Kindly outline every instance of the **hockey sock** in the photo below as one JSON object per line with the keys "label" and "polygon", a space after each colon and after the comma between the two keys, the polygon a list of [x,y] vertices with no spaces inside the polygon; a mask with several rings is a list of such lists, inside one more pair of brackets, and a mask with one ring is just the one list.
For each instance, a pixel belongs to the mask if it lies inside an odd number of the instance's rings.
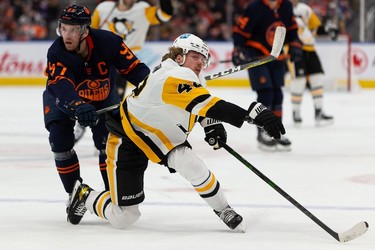
{"label": "hockey sock", "polygon": [[73,190],[74,182],[79,179],[80,179],[80,167],[79,163],[78,158],[74,150],[72,149],[73,150],[58,153],[54,152],[55,164],[59,175],[64,187],[66,192],[70,194]]}

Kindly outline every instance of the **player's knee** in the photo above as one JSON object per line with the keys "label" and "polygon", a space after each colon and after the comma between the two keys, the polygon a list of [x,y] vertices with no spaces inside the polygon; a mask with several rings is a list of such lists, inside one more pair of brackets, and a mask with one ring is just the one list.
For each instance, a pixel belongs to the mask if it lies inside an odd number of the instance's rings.
{"label": "player's knee", "polygon": [[282,89],[278,88],[277,88],[272,92],[274,92],[273,105],[275,106],[279,105],[282,106],[283,100],[283,94]]}
{"label": "player's knee", "polygon": [[321,73],[317,74],[312,74],[310,77],[310,85],[312,90],[317,89],[323,89],[323,87],[324,75]]}
{"label": "player's knee", "polygon": [[209,172],[207,168],[201,159],[197,157],[191,149],[186,147],[180,147],[172,151],[168,159],[169,168],[170,167],[174,169],[186,179],[192,183],[199,183],[205,179],[206,179],[209,174]]}
{"label": "player's knee", "polygon": [[298,95],[302,95],[305,90],[306,86],[306,78],[304,77],[297,77],[297,78],[293,80],[290,86],[290,91],[294,94]]}
{"label": "player's knee", "polygon": [[123,229],[134,223],[138,220],[141,215],[138,205],[128,206],[121,206],[123,207],[113,205],[109,212],[110,213],[106,213],[106,216],[110,223],[115,227],[121,229]]}
{"label": "player's knee", "polygon": [[76,154],[74,149],[72,149],[67,151],[61,152],[54,152],[54,159],[57,161],[65,161],[70,159]]}
{"label": "player's knee", "polygon": [[274,102],[274,95],[273,91],[275,90],[268,88],[263,89],[257,90],[257,94],[258,96],[257,101],[263,103],[263,105],[267,107],[269,109],[271,109]]}

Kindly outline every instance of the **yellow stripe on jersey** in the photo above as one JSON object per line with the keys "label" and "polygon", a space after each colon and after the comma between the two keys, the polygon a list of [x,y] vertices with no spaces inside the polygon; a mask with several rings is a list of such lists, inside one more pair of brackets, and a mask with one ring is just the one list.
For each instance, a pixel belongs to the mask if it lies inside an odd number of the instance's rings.
{"label": "yellow stripe on jersey", "polygon": [[308,28],[312,31],[318,29],[318,28],[321,24],[321,22],[317,15],[313,12],[312,12],[308,21]]}
{"label": "yellow stripe on jersey", "polygon": [[158,7],[156,6],[151,6],[153,7],[146,8],[145,11],[145,15],[147,19],[151,25],[155,25],[160,24],[160,22],[156,15],[157,13]]}
{"label": "yellow stripe on jersey", "polygon": [[91,18],[92,19],[91,23],[91,27],[93,28],[97,28],[95,29],[99,28],[100,20],[100,18],[99,11],[95,10]]}
{"label": "yellow stripe on jersey", "polygon": [[145,142],[136,134],[131,125],[126,115],[122,106],[121,106],[120,110],[120,114],[122,118],[121,122],[124,130],[129,137],[146,155],[152,162],[157,163],[161,162],[161,160]]}
{"label": "yellow stripe on jersey", "polygon": [[217,97],[213,97],[198,113],[199,116],[203,116],[206,117],[206,115],[209,109],[213,107],[217,102],[221,100],[221,99]]}
{"label": "yellow stripe on jersey", "polygon": [[132,123],[138,126],[143,129],[148,131],[158,137],[159,139],[165,146],[170,152],[174,147],[173,145],[165,134],[160,130],[143,123],[140,121],[133,115],[128,111],[129,117]]}
{"label": "yellow stripe on jersey", "polygon": [[315,51],[315,46],[313,45],[303,45],[302,48],[303,50],[308,51],[310,52]]}
{"label": "yellow stripe on jersey", "polygon": [[[185,79],[176,78],[171,76],[166,79],[163,88],[162,95],[162,99],[165,103],[173,105],[181,108],[185,110],[197,97],[210,94],[208,90],[200,85],[196,83]],[[214,99],[209,102],[209,107],[204,107],[205,111],[202,112],[205,114],[209,108],[215,104],[220,98],[211,98]]]}
{"label": "yellow stripe on jersey", "polygon": [[188,131],[191,131],[193,128],[196,122],[196,120],[197,116],[193,114],[190,116]]}
{"label": "yellow stripe on jersey", "polygon": [[117,164],[116,166],[117,159],[117,155],[118,147],[120,146],[121,142],[121,138],[111,133],[109,133],[107,141],[107,145],[106,150],[107,158],[106,163],[107,161],[107,172],[109,184],[111,192],[111,196],[112,202],[113,203],[117,205],[118,203],[116,189],[117,191],[117,181],[116,174]]}

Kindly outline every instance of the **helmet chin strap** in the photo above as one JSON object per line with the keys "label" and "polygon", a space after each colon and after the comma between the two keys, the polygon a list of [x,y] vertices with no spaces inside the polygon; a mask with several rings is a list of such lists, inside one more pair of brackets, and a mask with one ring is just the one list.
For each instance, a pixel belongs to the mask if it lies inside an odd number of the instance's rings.
{"label": "helmet chin strap", "polygon": [[80,35],[79,39],[79,43],[75,51],[75,53],[78,53],[80,49],[80,47],[83,41],[86,40],[87,36],[83,39],[81,41],[82,35],[83,37],[84,32]]}
{"label": "helmet chin strap", "polygon": [[81,44],[86,38],[81,40],[81,39],[83,35],[83,33],[80,37],[80,40],[79,45],[78,43],[76,50],[75,48],[75,53],[78,53],[80,49]]}
{"label": "helmet chin strap", "polygon": [[183,54],[183,61],[181,63],[177,63],[181,66],[185,63],[186,59],[186,54]]}

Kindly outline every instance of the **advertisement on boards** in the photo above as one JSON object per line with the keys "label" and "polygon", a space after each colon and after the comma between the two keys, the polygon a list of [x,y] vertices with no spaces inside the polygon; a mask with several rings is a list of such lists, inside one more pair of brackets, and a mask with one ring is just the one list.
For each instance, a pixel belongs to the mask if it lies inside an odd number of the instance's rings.
{"label": "advertisement on boards", "polygon": [[[47,51],[53,41],[46,41],[42,42],[0,42],[0,85],[44,85],[46,80],[44,73]],[[351,76],[363,87],[375,87],[375,44],[353,44],[351,51],[351,61],[348,57],[348,51],[346,43],[319,43],[316,47],[322,62],[327,81],[345,82],[348,75],[348,66],[350,61]],[[205,69],[204,74],[209,75],[217,73],[234,67],[230,61],[233,45],[229,42],[207,42],[210,48],[211,58],[211,63],[209,67]],[[171,42],[147,42],[142,51],[136,55],[152,69],[160,63],[162,57],[171,45]],[[249,86],[248,73],[244,70],[224,77],[209,81],[207,86]]]}

